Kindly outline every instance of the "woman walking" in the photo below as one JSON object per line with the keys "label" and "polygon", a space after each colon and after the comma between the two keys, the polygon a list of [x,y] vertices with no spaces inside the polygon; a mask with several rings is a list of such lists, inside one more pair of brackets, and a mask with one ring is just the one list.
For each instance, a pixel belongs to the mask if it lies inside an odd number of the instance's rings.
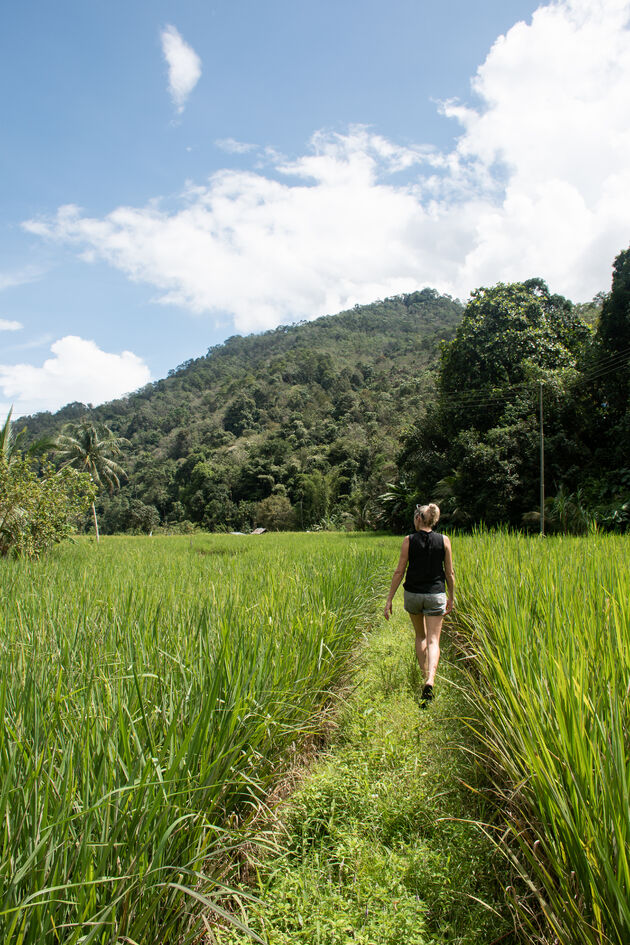
{"label": "woman walking", "polygon": [[414,516],[415,532],[404,539],[398,564],[393,575],[384,613],[386,620],[391,616],[393,598],[404,576],[404,608],[408,612],[415,631],[415,644],[416,654],[424,679],[424,686],[421,698],[421,705],[424,709],[432,699],[435,677],[440,655],[440,639],[443,617],[452,611],[454,603],[454,576],[451,547],[449,538],[433,531],[441,515],[437,504],[417,505]]}

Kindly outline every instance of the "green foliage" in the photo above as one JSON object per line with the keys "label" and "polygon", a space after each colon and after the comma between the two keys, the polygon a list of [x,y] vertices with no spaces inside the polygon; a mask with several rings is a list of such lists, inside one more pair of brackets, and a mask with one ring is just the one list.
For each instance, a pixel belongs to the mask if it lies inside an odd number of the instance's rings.
{"label": "green foliage", "polygon": [[[87,539],[56,549],[34,567],[27,561],[0,560],[3,606],[0,612],[0,809],[1,941],[33,945],[134,942],[150,945],[183,945],[203,938],[202,908],[221,908],[235,847],[253,839],[259,826],[252,816],[271,785],[294,763],[305,737],[317,730],[317,716],[343,671],[359,626],[372,612],[384,568],[383,549],[364,539],[344,536],[195,536],[191,537],[103,538],[97,555]],[[79,474],[66,468],[62,478],[75,482]]]}
{"label": "green foliage", "polygon": [[257,525],[271,531],[287,531],[295,527],[295,514],[290,502],[286,495],[274,494],[257,503],[255,513]]}
{"label": "green foliage", "polygon": [[157,509],[163,525],[187,520],[206,529],[248,531],[255,523],[254,508],[281,488],[295,511],[295,528],[311,529],[332,518],[363,528],[374,525],[373,504],[396,474],[394,461],[402,428],[419,412],[432,386],[431,372],[438,357],[440,341],[450,338],[461,313],[460,303],[427,289],[315,320],[245,337],[234,337],[208,351],[207,356],[186,362],[167,377],[122,400],[93,409],[73,403],[55,415],[40,414],[26,420],[29,437],[58,435],[64,421],[80,426],[84,421],[100,431],[105,424],[119,440],[120,454],[110,453],[125,469],[127,476],[117,497],[100,496],[97,507],[104,532],[136,530],[138,526],[130,510],[132,500]]}
{"label": "green foliage", "polygon": [[9,464],[24,453],[29,456],[35,457],[43,455],[51,450],[54,444],[49,439],[45,438],[32,442],[26,448],[27,432],[27,426],[23,427],[16,435],[12,421],[13,406],[12,406],[0,431],[0,456]]}
{"label": "green foliage", "polygon": [[95,491],[88,475],[79,473],[71,469],[65,469],[58,472],[49,464],[44,465],[39,475],[35,469],[32,459],[13,454],[9,463],[4,456],[0,457],[0,556],[37,558],[55,544],[70,536],[76,528],[77,521],[90,505]]}
{"label": "green foliage", "polygon": [[110,457],[120,455],[123,443],[122,439],[114,435],[108,427],[103,426],[99,427],[84,419],[79,424],[64,426],[64,432],[58,436],[55,445],[56,452],[63,465],[67,465],[88,473],[98,487],[104,486],[110,491],[120,485],[120,478],[125,475],[124,469]]}
{"label": "green foliage", "polygon": [[504,839],[508,841],[507,856],[523,878],[523,891],[516,903],[530,941],[568,945],[625,945],[630,939],[630,808],[628,803],[630,636],[630,614],[627,591],[630,580],[630,548],[625,537],[591,533],[588,538],[553,537],[543,540],[512,535],[484,534],[457,540],[459,613],[464,626],[469,666],[473,667],[471,701],[478,716],[479,751],[491,779],[498,812],[508,815]]}
{"label": "green foliage", "polygon": [[[543,280],[533,279],[525,283],[499,284],[491,288],[478,289],[473,292],[453,341],[443,349],[439,386],[444,395],[456,395],[467,389],[479,394],[530,381],[544,372],[574,366],[583,345],[590,335],[590,329],[574,312],[570,302],[559,295],[551,295]],[[494,412],[481,408],[468,413],[468,425],[483,430],[493,425]]]}
{"label": "green foliage", "polygon": [[[350,942],[366,945],[446,945],[476,945],[497,940],[512,942],[509,919],[495,875],[500,859],[476,821],[483,809],[461,782],[479,787],[478,777],[468,751],[474,749],[465,725],[456,716],[468,714],[459,683],[461,679],[445,657],[441,664],[440,690],[432,713],[420,713],[416,702],[418,681],[410,670],[418,665],[413,652],[413,635],[406,615],[399,611],[388,625],[373,630],[360,653],[331,744],[315,762],[297,788],[276,813],[279,850],[272,854],[262,851],[253,886],[243,886],[240,891],[255,895],[256,901],[246,903],[248,921],[269,945],[345,945]],[[219,945],[247,942],[244,936],[228,928],[212,930]],[[399,544],[389,543],[391,559],[395,561]]]}
{"label": "green foliage", "polygon": [[591,411],[590,428],[594,461],[593,466],[602,465],[607,470],[617,470],[627,465],[627,460],[630,450],[630,248],[620,253],[614,261],[611,292],[604,300],[591,356],[584,369],[592,375],[593,379],[589,386],[589,392],[596,409]]}
{"label": "green foliage", "polygon": [[0,454],[6,463],[10,463],[13,457],[16,456],[19,449],[20,443],[26,432],[25,427],[16,435],[13,428],[12,419],[13,407],[11,407],[4,424],[0,431]]}
{"label": "green foliage", "polygon": [[398,482],[387,483],[387,491],[381,494],[378,498],[379,509],[377,515],[377,521],[397,532],[404,532],[413,521],[413,512],[417,502],[415,490],[403,476]]}
{"label": "green foliage", "polygon": [[[111,492],[120,485],[120,478],[126,475],[121,466],[113,460],[111,456],[118,456],[125,441],[121,437],[117,437],[107,426],[97,426],[84,418],[80,423],[65,425],[63,433],[56,438],[53,445],[56,454],[62,462],[62,468],[72,467],[86,473],[97,488],[104,486]],[[99,539],[99,530],[95,505],[92,501],[93,518],[97,542]],[[138,516],[131,515],[132,530],[136,530]],[[156,524],[160,524],[158,515]]]}
{"label": "green foliage", "polygon": [[566,407],[574,402],[574,390],[580,376],[580,366],[591,341],[592,330],[567,299],[551,294],[543,281],[534,278],[526,282],[475,290],[453,340],[443,347],[438,384],[438,398],[415,427],[406,432],[399,461],[410,492],[427,500],[444,496],[444,520],[463,527],[479,521],[491,525],[505,523],[520,526],[524,514],[536,508],[539,489],[539,439],[538,394],[542,384],[545,404],[546,464],[548,480],[558,488],[564,478],[570,487],[584,459],[582,425]]}
{"label": "green foliage", "polygon": [[[57,433],[63,421],[108,428],[121,447],[120,457],[128,475],[117,503],[101,495],[98,506],[105,532],[146,529],[130,511],[132,501],[157,512],[161,525],[185,521],[212,531],[249,531],[255,523],[257,504],[281,493],[294,510],[294,527],[407,528],[406,507],[441,496],[445,522],[466,529],[479,522],[520,527],[535,514],[539,501],[538,394],[542,384],[545,422],[545,489],[547,496],[580,495],[588,518],[605,527],[624,528],[630,493],[622,481],[630,453],[630,249],[615,259],[612,290],[578,306],[551,292],[541,279],[475,289],[462,316],[461,304],[428,289],[258,335],[231,338],[127,398],[93,409],[73,403],[54,416],[41,414],[26,420],[28,439]],[[397,489],[405,493],[402,503],[392,496]]]}
{"label": "green foliage", "polygon": [[630,348],[630,248],[621,252],[616,258],[613,265],[613,274],[611,291],[604,301],[602,307],[597,334],[601,343],[607,351],[616,353],[627,352]]}

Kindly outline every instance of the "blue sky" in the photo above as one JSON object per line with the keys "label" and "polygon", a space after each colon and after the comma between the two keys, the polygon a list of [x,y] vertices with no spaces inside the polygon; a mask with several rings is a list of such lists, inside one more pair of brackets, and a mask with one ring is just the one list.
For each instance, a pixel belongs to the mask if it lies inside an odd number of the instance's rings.
{"label": "blue sky", "polygon": [[25,1],[5,7],[1,34],[2,114],[0,256],[0,417],[14,402],[16,416],[76,400],[98,403],[134,389],[235,333],[256,331],[429,285],[463,299],[478,285],[541,274],[554,289],[580,302],[609,286],[612,259],[630,240],[630,0],[561,0],[540,4],[516,0],[426,3],[421,0],[367,0],[174,2]]}

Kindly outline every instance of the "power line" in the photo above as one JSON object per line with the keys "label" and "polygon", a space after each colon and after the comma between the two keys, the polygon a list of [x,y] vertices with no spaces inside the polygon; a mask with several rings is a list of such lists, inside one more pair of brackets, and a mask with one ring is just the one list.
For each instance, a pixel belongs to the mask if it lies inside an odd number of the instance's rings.
{"label": "power line", "polygon": [[630,357],[630,347],[599,361],[589,372],[585,372],[578,380],[580,382],[587,382],[598,379],[619,369]]}
{"label": "power line", "polygon": [[[462,408],[472,408],[477,409],[511,403],[515,403],[520,395],[529,393],[536,396],[541,379],[533,381],[505,385],[501,388],[488,388],[470,389],[461,393],[445,391],[441,393],[448,398],[449,405]],[[630,347],[614,354],[598,360],[588,372],[580,373],[578,368],[573,368],[578,372],[578,376],[574,378],[574,383],[587,383],[605,376],[616,371],[630,359]]]}

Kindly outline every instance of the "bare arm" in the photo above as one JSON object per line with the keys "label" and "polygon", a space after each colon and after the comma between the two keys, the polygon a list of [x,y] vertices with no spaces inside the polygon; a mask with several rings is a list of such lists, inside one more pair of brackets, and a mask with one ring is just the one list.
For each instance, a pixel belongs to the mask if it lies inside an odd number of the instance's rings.
{"label": "bare arm", "polygon": [[446,613],[450,613],[454,607],[455,578],[452,559],[452,553],[450,541],[448,537],[444,536],[444,569],[448,595],[446,609]]}
{"label": "bare arm", "polygon": [[409,551],[409,538],[407,535],[402,544],[399,560],[393,575],[387,600],[384,611],[385,618],[388,620],[392,613],[392,606],[393,598],[404,576],[407,567]]}

